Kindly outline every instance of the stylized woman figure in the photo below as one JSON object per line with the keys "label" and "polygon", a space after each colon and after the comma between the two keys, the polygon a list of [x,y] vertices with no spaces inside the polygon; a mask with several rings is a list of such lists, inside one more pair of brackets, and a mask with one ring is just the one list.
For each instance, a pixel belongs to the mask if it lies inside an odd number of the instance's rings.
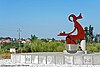
{"label": "stylized woman figure", "polygon": [[[84,34],[84,30],[81,25],[77,22],[77,19],[82,19],[81,12],[80,14],[77,18],[74,14],[72,14],[68,17],[69,21],[74,22],[74,30],[71,32],[66,34],[65,32],[59,34],[58,36],[67,36],[66,39],[67,44],[77,44],[76,41],[77,40],[83,40],[85,35]],[[77,35],[72,35],[72,33],[74,33],[77,29],[78,34],[77,32]],[[73,19],[72,21],[70,18],[71,16]]]}

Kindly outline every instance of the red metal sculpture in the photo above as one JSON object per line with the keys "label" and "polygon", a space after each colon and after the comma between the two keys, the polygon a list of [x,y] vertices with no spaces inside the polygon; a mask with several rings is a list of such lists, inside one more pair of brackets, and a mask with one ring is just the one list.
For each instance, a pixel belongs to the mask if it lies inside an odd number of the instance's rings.
{"label": "red metal sculpture", "polygon": [[[84,30],[80,24],[79,24],[77,20],[80,19],[82,19],[81,12],[80,15],[76,17],[74,14],[72,14],[68,17],[69,21],[74,22],[74,30],[72,32],[68,33],[63,32],[63,33],[58,34],[58,36],[67,36],[66,39],[67,44],[77,44],[76,40],[83,40],[85,35],[84,34]],[[77,30],[78,31],[77,35],[72,35],[72,33],[73,33]],[[73,19],[73,21],[69,18],[72,17]]]}

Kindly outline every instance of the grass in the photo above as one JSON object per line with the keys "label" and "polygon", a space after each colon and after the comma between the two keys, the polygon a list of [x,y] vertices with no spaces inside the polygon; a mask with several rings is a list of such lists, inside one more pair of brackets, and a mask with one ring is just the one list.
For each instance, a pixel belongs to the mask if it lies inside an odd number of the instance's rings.
{"label": "grass", "polygon": [[2,53],[1,55],[0,53],[0,58],[10,59],[11,55],[11,53]]}

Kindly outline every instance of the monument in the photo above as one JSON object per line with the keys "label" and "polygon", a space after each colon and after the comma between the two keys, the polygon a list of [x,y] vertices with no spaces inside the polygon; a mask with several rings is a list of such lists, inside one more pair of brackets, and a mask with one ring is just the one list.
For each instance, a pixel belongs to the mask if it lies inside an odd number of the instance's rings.
{"label": "monument", "polygon": [[[66,42],[67,52],[72,53],[76,53],[77,51],[77,47],[79,47],[79,49],[85,51],[85,49],[84,49],[86,44],[85,43],[84,36],[85,38],[84,30],[82,26],[81,26],[77,20],[79,19],[83,19],[82,18],[81,12],[79,16],[74,16],[76,15],[72,14],[68,17],[69,21],[74,23],[74,30],[69,33],[67,33],[63,32],[58,34],[58,36],[66,36]],[[76,41],[78,40],[81,40],[81,45],[79,46]],[[77,34],[75,35],[72,34],[77,30]],[[73,20],[70,19],[72,16]]]}
{"label": "monument", "polygon": [[[74,23],[74,30],[72,32],[68,33],[63,32],[58,34],[58,36],[65,36],[66,38],[66,47],[67,49],[63,51],[65,52],[42,52],[26,53],[17,53],[11,54],[11,57],[10,62],[0,63],[0,66],[2,67],[6,67],[4,66],[9,67],[7,66],[11,67],[13,66],[13,67],[17,66],[16,67],[18,66],[19,67],[25,66],[23,67],[42,67],[40,66],[45,67],[100,67],[100,55],[99,51],[98,53],[93,52],[95,53],[86,53],[86,43],[84,37],[85,36],[83,27],[81,26],[77,20],[79,19],[83,19],[82,18],[81,12],[79,16],[75,16],[74,14],[69,15],[68,19],[70,19],[68,20]],[[81,40],[80,45],[77,43],[77,40]],[[76,31],[77,29],[77,34],[75,35],[71,34],[74,33]],[[80,50],[80,51],[76,49],[79,48]],[[73,20],[71,18],[72,16]]]}

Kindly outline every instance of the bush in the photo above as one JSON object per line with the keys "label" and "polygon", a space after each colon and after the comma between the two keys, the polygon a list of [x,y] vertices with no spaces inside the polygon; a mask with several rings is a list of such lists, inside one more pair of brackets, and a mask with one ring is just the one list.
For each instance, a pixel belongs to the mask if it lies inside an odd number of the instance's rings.
{"label": "bush", "polygon": [[55,42],[50,41],[52,42],[46,42],[39,40],[34,41],[36,42],[32,42],[32,52],[56,52],[60,51],[61,52],[65,49],[64,44],[65,43]]}
{"label": "bush", "polygon": [[100,43],[94,43],[87,45],[87,51],[94,52],[100,52]]}
{"label": "bush", "polygon": [[0,53],[0,58],[10,59],[11,54],[9,53],[2,53],[1,55]]}

